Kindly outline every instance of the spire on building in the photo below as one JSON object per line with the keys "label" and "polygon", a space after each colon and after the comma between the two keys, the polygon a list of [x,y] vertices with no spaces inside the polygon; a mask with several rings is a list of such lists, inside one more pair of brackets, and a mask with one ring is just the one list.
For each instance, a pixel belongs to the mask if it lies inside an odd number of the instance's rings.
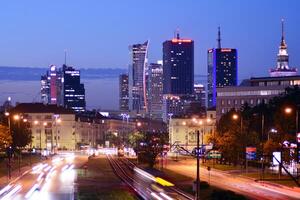
{"label": "spire on building", "polygon": [[218,44],[217,48],[219,48],[220,50],[221,46],[221,36],[220,25],[218,28],[218,36],[217,40]]}
{"label": "spire on building", "polygon": [[277,64],[276,68],[270,70],[270,75],[271,77],[288,76],[293,76],[297,75],[297,69],[295,68],[290,68],[289,65],[289,56],[287,50],[287,45],[285,41],[284,22],[283,18],[281,21],[281,40],[279,48],[279,51],[277,55]]}
{"label": "spire on building", "polygon": [[280,48],[282,49],[286,49],[287,47],[285,40],[284,25],[284,19],[282,19],[281,22],[281,41]]}

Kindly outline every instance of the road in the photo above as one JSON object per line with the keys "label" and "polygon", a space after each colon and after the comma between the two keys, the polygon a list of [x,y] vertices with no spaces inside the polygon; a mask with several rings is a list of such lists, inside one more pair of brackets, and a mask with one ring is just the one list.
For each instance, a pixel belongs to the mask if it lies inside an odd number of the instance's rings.
{"label": "road", "polygon": [[[300,190],[293,190],[286,187],[277,187],[267,183],[255,182],[254,180],[231,174],[217,170],[213,170],[213,169],[209,172],[206,168],[200,167],[200,179],[208,182],[212,185],[223,189],[230,190],[248,197],[252,199],[267,200],[279,200],[296,199],[300,199]],[[196,161],[191,159],[180,162],[168,161],[167,168],[178,173],[194,178],[196,177]]]}
{"label": "road", "polygon": [[43,162],[36,165],[30,170],[27,171],[19,178],[0,190],[0,199],[3,200],[13,199],[20,200],[28,199],[33,200],[73,200],[75,188],[74,187],[74,182],[76,178],[76,173],[74,169],[80,166],[87,161],[87,156],[77,154],[69,153],[61,153]]}

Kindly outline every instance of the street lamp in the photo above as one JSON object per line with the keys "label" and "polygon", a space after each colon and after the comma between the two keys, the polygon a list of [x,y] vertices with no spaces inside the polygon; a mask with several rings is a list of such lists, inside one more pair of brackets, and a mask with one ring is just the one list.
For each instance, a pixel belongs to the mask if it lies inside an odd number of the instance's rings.
{"label": "street lamp", "polygon": [[[295,124],[296,128],[295,133],[295,137],[297,146],[296,151],[296,160],[297,164],[300,164],[300,158],[299,160],[300,154],[299,156],[300,147],[299,149],[300,143],[300,142],[298,142],[297,136],[298,138],[299,122],[299,113],[298,108],[299,110],[299,105],[297,105],[297,107],[295,109],[295,121],[296,119]],[[288,115],[292,113],[293,111],[294,110],[290,107],[286,107],[284,110],[287,115],[288,113]],[[297,176],[299,179],[298,173],[299,175],[299,169],[297,166]]]}

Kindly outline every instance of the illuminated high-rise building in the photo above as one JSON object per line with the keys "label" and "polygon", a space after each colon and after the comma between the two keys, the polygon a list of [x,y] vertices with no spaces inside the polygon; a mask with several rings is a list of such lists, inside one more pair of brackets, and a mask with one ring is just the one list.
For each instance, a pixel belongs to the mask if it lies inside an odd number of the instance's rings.
{"label": "illuminated high-rise building", "polygon": [[221,48],[220,28],[219,27],[218,36],[218,48],[208,49],[208,59],[207,57],[208,65],[208,82],[207,86],[208,94],[208,108],[215,107],[216,105],[216,88],[219,87],[233,86],[237,86],[238,82],[238,67],[237,50],[232,48]]}
{"label": "illuminated high-rise building", "polygon": [[164,94],[168,94],[183,95],[193,94],[194,76],[194,41],[190,39],[182,39],[179,37],[179,33],[177,33],[176,37],[171,40],[168,40],[163,43],[163,90]]}
{"label": "illuminated high-rise building", "polygon": [[163,103],[163,70],[162,61],[158,61],[157,63],[150,63],[149,68],[149,72],[148,79],[149,84],[148,91],[149,95],[148,100],[149,110],[148,108],[150,118],[155,119],[162,119],[162,115],[163,113],[162,109]]}
{"label": "illuminated high-rise building", "polygon": [[135,44],[130,47],[131,53],[132,64],[130,65],[129,72],[129,109],[138,113],[145,111],[147,111],[147,102],[146,85],[146,81],[148,53],[148,41],[144,42],[146,43],[140,44]]}
{"label": "illuminated high-rise building", "polygon": [[41,76],[41,100],[43,104],[49,104],[50,102],[50,80],[49,82],[50,77],[48,75],[48,71],[46,74]]}
{"label": "illuminated high-rise building", "polygon": [[80,71],[75,69],[72,67],[65,65],[63,65],[62,75],[63,75],[61,80],[62,82],[63,106],[67,108],[69,108],[77,112],[80,112],[85,111],[86,106],[85,97],[85,90],[84,86],[85,85],[80,82]]}
{"label": "illuminated high-rise building", "polygon": [[119,77],[119,107],[120,111],[129,111],[129,92],[128,75],[126,74],[121,74]]}
{"label": "illuminated high-rise building", "polygon": [[291,76],[296,76],[297,74],[297,69],[295,68],[290,68],[289,65],[289,56],[287,50],[287,45],[285,40],[284,29],[284,22],[282,19],[281,23],[282,23],[281,29],[282,28],[281,42],[279,47],[279,51],[277,55],[277,66],[273,69],[270,70],[270,76],[272,77]]}

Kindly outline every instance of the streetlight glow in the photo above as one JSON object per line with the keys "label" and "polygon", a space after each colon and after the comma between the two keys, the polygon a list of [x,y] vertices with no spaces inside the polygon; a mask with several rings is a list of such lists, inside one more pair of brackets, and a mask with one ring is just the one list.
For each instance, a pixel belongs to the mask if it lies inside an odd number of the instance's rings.
{"label": "streetlight glow", "polygon": [[233,114],[232,118],[235,120],[236,120],[240,117],[236,114]]}
{"label": "streetlight glow", "polygon": [[15,120],[19,120],[20,118],[20,116],[18,115],[14,115],[13,119]]}
{"label": "streetlight glow", "polygon": [[39,123],[36,119],[34,122],[35,126],[36,125]]}
{"label": "streetlight glow", "polygon": [[285,112],[286,114],[290,114],[292,112],[292,108],[288,107],[286,109],[285,107]]}
{"label": "streetlight glow", "polygon": [[9,112],[5,112],[5,116],[9,116],[11,114]]}

